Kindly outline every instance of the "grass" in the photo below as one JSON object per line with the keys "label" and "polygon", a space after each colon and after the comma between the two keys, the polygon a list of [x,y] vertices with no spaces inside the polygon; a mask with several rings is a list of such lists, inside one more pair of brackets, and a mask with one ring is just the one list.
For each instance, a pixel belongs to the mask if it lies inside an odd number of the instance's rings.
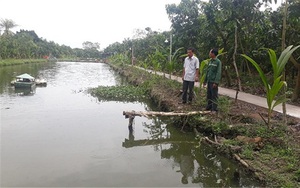
{"label": "grass", "polygon": [[[256,172],[261,172],[266,181],[268,186],[273,187],[299,187],[300,175],[299,149],[300,147],[297,143],[292,141],[292,135],[289,134],[287,127],[275,121],[272,125],[272,129],[268,129],[264,124],[259,123],[255,120],[246,123],[238,122],[238,125],[233,126],[227,126],[232,123],[226,116],[233,104],[231,100],[226,97],[220,96],[218,103],[219,111],[223,118],[214,118],[197,116],[193,117],[189,117],[188,122],[189,126],[196,126],[206,132],[206,137],[214,134],[221,136],[225,135],[229,133],[228,138],[224,144],[229,145],[241,146],[242,150],[239,154],[254,168]],[[131,78],[131,83],[139,82],[139,87],[144,88],[144,91],[156,90],[158,88],[165,92],[169,98],[181,88],[181,84],[177,82],[161,77],[149,74],[144,71],[130,67],[124,66],[123,70],[127,69],[125,74]],[[263,141],[263,147],[257,147],[257,145],[253,143],[248,144],[235,140],[236,135],[245,136],[251,138],[261,137]],[[205,96],[205,91],[201,90],[201,94],[195,87],[195,90],[198,95],[195,102],[196,106],[205,106],[206,101]]]}
{"label": "grass", "polygon": [[[251,160],[254,165],[257,169],[261,169],[267,177],[267,181],[270,186],[291,187],[295,187],[299,186],[299,181],[298,176],[300,164],[299,159],[299,152],[296,152],[297,147],[296,147],[295,143],[291,142],[292,136],[289,136],[287,130],[286,132],[286,127],[278,125],[275,129],[271,130],[268,129],[264,126],[257,124],[253,124],[247,133],[250,137],[257,137],[259,136],[263,138],[264,147],[261,148],[261,150],[255,152],[256,157],[251,157],[254,152],[251,148],[246,145],[243,146],[243,150],[242,155],[247,159]],[[273,170],[267,170],[268,168]]]}
{"label": "grass", "polygon": [[24,64],[32,63],[36,63],[47,62],[47,59],[0,59],[0,67],[3,66],[19,65]]}

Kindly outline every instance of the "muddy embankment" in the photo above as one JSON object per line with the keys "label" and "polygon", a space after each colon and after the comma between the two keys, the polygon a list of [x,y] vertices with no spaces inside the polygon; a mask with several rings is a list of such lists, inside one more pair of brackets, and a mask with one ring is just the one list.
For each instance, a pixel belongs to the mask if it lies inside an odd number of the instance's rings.
{"label": "muddy embankment", "polygon": [[[236,101],[220,95],[218,114],[199,115],[186,117],[182,117],[174,119],[174,125],[183,131],[194,131],[199,142],[211,145],[220,153],[238,162],[246,170],[251,173],[267,187],[300,187],[300,120],[292,117],[288,117],[288,126],[282,126],[282,115],[278,113],[274,113],[272,119],[271,127],[269,129],[263,121],[264,117],[267,113],[266,109],[247,103],[240,101]],[[204,108],[206,103],[205,91],[196,90],[196,96],[192,104],[187,105],[179,104],[181,84],[177,82],[130,66],[110,65],[115,71],[126,78],[129,83],[141,87],[146,87],[149,95],[161,111],[169,112],[170,111],[177,112],[198,111]]]}

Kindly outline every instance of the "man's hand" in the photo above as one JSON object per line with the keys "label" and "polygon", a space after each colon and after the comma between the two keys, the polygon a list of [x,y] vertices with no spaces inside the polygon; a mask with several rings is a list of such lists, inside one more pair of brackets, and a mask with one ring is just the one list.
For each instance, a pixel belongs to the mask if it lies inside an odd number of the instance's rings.
{"label": "man's hand", "polygon": [[206,84],[207,85],[204,81],[203,86],[203,88],[206,88]]}
{"label": "man's hand", "polygon": [[196,75],[195,80],[196,83],[197,81],[198,83],[199,79]]}
{"label": "man's hand", "polygon": [[217,88],[218,86],[218,84],[214,83],[213,84],[213,88]]}

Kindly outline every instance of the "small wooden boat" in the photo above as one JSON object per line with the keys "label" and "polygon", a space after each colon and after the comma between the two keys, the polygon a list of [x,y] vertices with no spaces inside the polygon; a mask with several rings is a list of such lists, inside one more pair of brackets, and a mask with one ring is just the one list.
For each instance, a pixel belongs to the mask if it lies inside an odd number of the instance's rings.
{"label": "small wooden boat", "polygon": [[[34,85],[39,86],[47,86],[47,81],[44,79],[36,79],[28,74],[25,73],[25,74],[20,75],[15,78],[15,79],[11,81],[11,85],[16,87],[19,88],[25,88],[30,87]],[[33,82],[35,83],[32,83]]]}
{"label": "small wooden boat", "polygon": [[21,75],[16,76],[16,79],[13,84],[15,87],[16,88],[30,88],[34,86],[35,86],[35,78],[30,75],[26,73]]}
{"label": "small wooden boat", "polygon": [[47,86],[47,81],[44,79],[36,79],[35,82],[36,86]]}

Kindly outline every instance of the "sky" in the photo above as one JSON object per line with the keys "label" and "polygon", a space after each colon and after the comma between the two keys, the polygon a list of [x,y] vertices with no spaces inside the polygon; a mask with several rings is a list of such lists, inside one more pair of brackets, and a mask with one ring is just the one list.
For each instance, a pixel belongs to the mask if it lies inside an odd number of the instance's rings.
{"label": "sky", "polygon": [[12,19],[18,26],[13,31],[15,32],[21,29],[28,30],[34,30],[39,37],[62,45],[64,44],[73,48],[82,48],[82,43],[87,41],[100,43],[100,48],[102,49],[115,42],[121,42],[126,38],[132,38],[136,29],[144,29],[149,26],[153,31],[170,31],[171,23],[166,12],[165,5],[174,3],[176,4],[180,3],[180,0],[0,0],[0,19]]}
{"label": "sky", "polygon": [[115,42],[121,42],[126,38],[133,38],[135,29],[144,29],[149,26],[153,31],[170,31],[171,23],[166,12],[165,5],[174,3],[179,4],[181,0],[0,0],[0,19],[12,19],[18,26],[13,31],[15,32],[21,29],[28,30],[34,30],[39,37],[62,45],[66,45],[75,48],[82,48],[82,42],[89,41],[94,43],[99,42],[102,49]]}

